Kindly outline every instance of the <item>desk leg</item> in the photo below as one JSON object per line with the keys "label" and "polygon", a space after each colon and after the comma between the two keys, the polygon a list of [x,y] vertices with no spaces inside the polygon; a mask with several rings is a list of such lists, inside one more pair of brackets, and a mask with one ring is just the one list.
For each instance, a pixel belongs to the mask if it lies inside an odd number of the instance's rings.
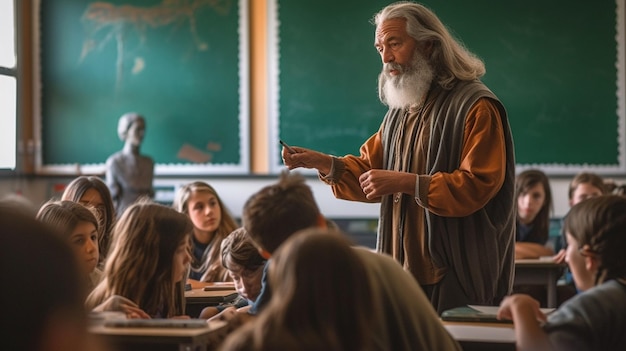
{"label": "desk leg", "polygon": [[556,278],[557,280],[556,274],[557,274],[555,270],[550,270],[548,275],[547,290],[547,307],[550,308],[556,308],[557,302],[556,304],[557,297]]}

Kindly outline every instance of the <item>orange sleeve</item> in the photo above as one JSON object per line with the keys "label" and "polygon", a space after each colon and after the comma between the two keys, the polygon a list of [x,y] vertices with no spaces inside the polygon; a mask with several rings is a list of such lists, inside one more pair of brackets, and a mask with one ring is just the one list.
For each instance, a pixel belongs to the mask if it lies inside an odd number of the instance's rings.
{"label": "orange sleeve", "polygon": [[451,217],[461,217],[469,215],[486,205],[500,189],[504,181],[506,169],[506,149],[503,129],[500,114],[495,105],[488,98],[480,98],[470,110],[466,119],[462,155],[459,169],[455,170],[451,173],[437,172],[431,177],[428,192],[428,210],[437,215]]}
{"label": "orange sleeve", "polygon": [[335,197],[341,199],[364,202],[379,202],[381,198],[375,199],[367,199],[360,186],[359,179],[361,174],[372,169],[383,169],[383,150],[381,138],[381,131],[379,130],[376,134],[372,135],[360,148],[360,156],[348,155],[340,158],[345,166],[345,170],[341,176],[340,181],[336,182],[329,181],[321,178],[326,183],[332,185],[332,189]]}

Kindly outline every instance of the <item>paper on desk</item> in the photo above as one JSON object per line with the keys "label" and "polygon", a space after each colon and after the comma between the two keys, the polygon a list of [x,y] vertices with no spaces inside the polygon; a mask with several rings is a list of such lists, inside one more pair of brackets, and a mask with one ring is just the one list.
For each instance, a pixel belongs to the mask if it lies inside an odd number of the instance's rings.
{"label": "paper on desk", "polygon": [[[492,315],[497,315],[497,312],[499,308],[499,306],[494,306],[474,305],[469,305],[467,306],[478,311],[485,314]],[[540,309],[543,313],[547,315],[554,311],[556,309],[554,308],[540,308]]]}
{"label": "paper on desk", "polygon": [[443,325],[453,338],[458,341],[488,342],[497,343],[506,343],[515,344],[516,339],[514,329],[511,327],[484,326],[464,325],[451,325],[447,324]]}

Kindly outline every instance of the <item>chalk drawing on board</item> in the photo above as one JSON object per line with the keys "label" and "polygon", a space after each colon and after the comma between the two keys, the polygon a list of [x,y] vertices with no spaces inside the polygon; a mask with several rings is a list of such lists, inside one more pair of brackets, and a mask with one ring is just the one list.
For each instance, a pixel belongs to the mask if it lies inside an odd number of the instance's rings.
{"label": "chalk drawing on board", "polygon": [[[131,0],[102,2],[90,1],[78,9],[68,0],[49,2],[35,0],[33,7],[33,23],[41,27],[34,32],[33,81],[36,174],[52,175],[104,174],[104,154],[110,153],[107,148],[117,148],[117,141],[107,137],[108,122],[116,113],[109,113],[123,104],[132,104],[134,109],[149,110],[145,113],[156,120],[149,135],[155,136],[145,150],[155,157],[155,175],[245,174],[249,172],[249,36],[248,0],[158,0],[150,2],[155,6],[145,6],[144,0]],[[61,101],[58,96],[69,91],[62,89],[78,79],[56,79],[81,70],[89,70],[89,78],[102,78],[97,86],[86,89],[74,89],[89,98],[85,99],[66,94]],[[67,40],[69,51],[57,48],[54,32],[67,34],[69,28],[71,36]],[[69,137],[58,132],[68,127],[85,134]],[[151,93],[139,96],[139,88],[151,88]],[[84,147],[84,140],[99,140],[89,148]],[[87,75],[76,74],[76,78],[87,80]],[[46,29],[58,24],[64,24],[52,31]],[[124,88],[123,94],[115,94],[116,88]],[[220,79],[211,79],[213,73],[219,74]],[[228,30],[220,31],[223,25],[228,26]],[[133,37],[129,42],[123,35]],[[176,96],[168,99],[173,90]],[[143,36],[148,43],[140,43]],[[166,105],[175,98],[174,104]]]}

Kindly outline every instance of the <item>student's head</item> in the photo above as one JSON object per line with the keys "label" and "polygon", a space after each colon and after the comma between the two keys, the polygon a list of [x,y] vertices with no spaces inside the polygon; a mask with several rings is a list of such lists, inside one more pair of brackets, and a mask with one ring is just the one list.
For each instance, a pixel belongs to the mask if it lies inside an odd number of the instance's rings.
{"label": "student's head", "polygon": [[588,199],[572,207],[564,221],[564,230],[566,234],[568,245],[566,255],[566,260],[574,277],[575,284],[579,290],[586,290],[595,285],[611,279],[626,278],[626,261],[623,256],[626,251],[626,197],[615,195],[606,195]]}
{"label": "student's head", "polygon": [[64,239],[68,241],[85,274],[89,274],[96,268],[99,259],[98,228],[99,225],[96,212],[92,209],[75,202],[69,201],[52,201],[47,202],[40,208],[36,218],[56,229],[61,234]]}
{"label": "student's head", "polygon": [[207,247],[201,259],[194,257],[191,264],[191,271],[199,272],[203,281],[224,281],[229,280],[228,273],[222,266],[220,262],[220,242],[238,226],[236,222],[213,187],[203,181],[194,181],[183,186],[179,189],[174,200],[173,207],[182,213],[188,215],[193,224],[193,241],[201,245],[213,244]]}
{"label": "student's head", "polygon": [[211,233],[218,232],[222,238],[229,234],[233,229],[237,227],[236,223],[228,211],[214,188],[205,182],[199,181],[195,181],[182,186],[178,191],[173,205],[178,211],[188,215],[193,223],[196,231],[206,232]]}
{"label": "student's head", "polygon": [[12,208],[20,210],[25,214],[31,216],[33,219],[36,216],[38,209],[31,200],[20,194],[10,193],[5,195],[0,198],[0,210],[3,208]]}
{"label": "student's head", "polygon": [[221,261],[223,266],[227,269],[229,274],[232,279],[239,294],[248,300],[255,301],[261,291],[263,271],[266,261],[259,253],[243,227],[235,230],[224,239],[221,244]]}
{"label": "student's head", "polygon": [[106,185],[99,177],[93,176],[79,176],[70,182],[66,187],[62,195],[61,200],[66,200],[76,202],[94,207],[98,211],[100,222],[100,238],[99,245],[102,258],[107,256],[109,247],[110,235],[115,219],[115,207],[109,189]]}
{"label": "student's head", "polygon": [[2,349],[7,350],[41,351],[46,350],[85,350],[87,341],[86,316],[83,305],[84,297],[84,280],[71,249],[56,231],[51,227],[18,209],[0,205],[0,280],[2,284],[0,291],[0,328],[2,332]]}
{"label": "student's head", "polygon": [[118,122],[118,135],[121,140],[132,144],[136,146],[140,145],[143,140],[145,132],[146,126],[145,120],[143,116],[135,112],[130,112],[122,115]]}
{"label": "student's head", "polygon": [[295,335],[306,335],[314,329],[320,338],[326,338],[334,333],[334,337],[324,341],[329,348],[337,350],[362,349],[364,340],[363,330],[367,330],[366,325],[372,321],[373,309],[366,306],[371,306],[373,298],[368,275],[364,264],[345,236],[338,232],[330,232],[322,228],[310,228],[296,233],[284,242],[272,257],[269,269],[269,281],[273,294],[270,304],[264,312],[276,320]]}
{"label": "student's head", "polygon": [[475,55],[470,52],[457,40],[453,37],[445,26],[431,10],[420,4],[408,2],[397,2],[384,8],[374,16],[373,21],[376,26],[375,44],[381,56],[384,66],[379,78],[379,94],[382,101],[392,107],[399,107],[419,103],[414,99],[423,98],[433,80],[441,86],[448,89],[452,87],[457,80],[471,80],[480,78],[485,72],[484,63]]}
{"label": "student's head", "polygon": [[552,209],[552,198],[549,180],[545,173],[536,169],[532,169],[521,172],[516,178],[515,189],[517,203],[517,220],[526,225],[532,225],[535,229],[545,232],[547,240],[550,213]]}
{"label": "student's head", "polygon": [[569,205],[573,206],[582,201],[590,198],[602,195],[607,193],[605,183],[601,177],[594,173],[582,172],[575,176],[570,183],[568,192],[569,200]]}
{"label": "student's head", "polygon": [[113,236],[114,244],[105,268],[105,281],[108,291],[107,297],[113,294],[125,296],[136,303],[149,314],[156,315],[159,311],[164,316],[172,316],[180,313],[175,306],[179,307],[175,298],[176,289],[175,285],[182,282],[190,259],[189,255],[188,238],[192,225],[188,217],[168,207],[145,200],[142,200],[130,206],[123,214],[114,227]]}
{"label": "student's head", "polygon": [[321,214],[310,187],[306,183],[302,176],[294,172],[283,172],[278,182],[263,188],[248,199],[244,205],[242,219],[243,225],[252,239],[259,248],[268,254],[272,254],[282,243],[294,233],[302,229],[315,226],[324,226],[325,221]]}

